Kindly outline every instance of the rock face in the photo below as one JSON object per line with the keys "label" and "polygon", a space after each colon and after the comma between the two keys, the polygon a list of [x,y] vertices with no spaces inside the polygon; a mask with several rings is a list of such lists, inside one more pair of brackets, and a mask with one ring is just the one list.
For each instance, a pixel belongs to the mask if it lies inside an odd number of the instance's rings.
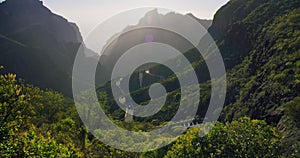
{"label": "rock face", "polygon": [[0,4],[0,51],[1,53],[0,64],[5,67],[4,71],[18,74],[22,78],[27,82],[38,86],[42,88],[50,88],[71,95],[71,78],[73,62],[78,48],[82,42],[82,38],[78,28],[75,24],[69,22],[61,16],[53,14],[50,10],[45,7],[41,1],[37,0],[6,0]]}

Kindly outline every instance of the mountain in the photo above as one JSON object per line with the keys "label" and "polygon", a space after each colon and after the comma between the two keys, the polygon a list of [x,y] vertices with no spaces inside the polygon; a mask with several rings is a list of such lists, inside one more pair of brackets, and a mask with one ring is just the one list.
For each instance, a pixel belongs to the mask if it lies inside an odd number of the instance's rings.
{"label": "mountain", "polygon": [[[192,44],[188,41],[176,33],[162,29],[147,27],[143,26],[156,25],[162,27],[172,26],[176,26],[178,28],[183,28],[187,27],[186,25],[188,17],[190,17],[194,19],[202,25],[206,29],[210,28],[212,21],[210,20],[205,20],[199,19],[190,13],[186,15],[171,12],[164,14],[159,13],[158,9],[154,9],[146,13],[139,21],[137,25],[128,26],[122,30],[119,34],[117,34],[110,39],[102,52],[101,66],[99,65],[98,69],[98,73],[103,74],[98,76],[102,77],[98,80],[110,81],[110,75],[114,66],[117,61],[126,51],[135,46],[141,44],[146,43],[145,37],[150,34],[153,38],[153,42],[157,42],[167,44],[175,48],[181,52],[186,52],[193,48]],[[141,70],[145,70],[157,64],[153,64],[138,68]],[[197,59],[196,55],[188,60],[195,60]],[[183,21],[179,24],[178,21]],[[159,74],[160,72],[154,72]]]}
{"label": "mountain", "polygon": [[292,0],[284,0],[280,1],[274,0],[252,0],[248,1],[240,0],[234,0],[225,5],[216,13],[213,24],[209,31],[215,39],[226,62],[227,60],[228,78],[228,90],[225,108],[221,117],[222,121],[229,121],[243,116],[247,116],[253,119],[258,119],[265,120],[270,124],[276,126],[285,133],[284,145],[287,150],[288,155],[298,150],[300,139],[299,120],[295,115],[300,115],[299,104],[300,86],[299,81],[300,67],[299,63],[300,59],[299,44],[300,2]]}
{"label": "mountain", "polygon": [[[224,59],[227,72],[228,85],[225,106],[220,117],[220,121],[224,122],[231,121],[245,116],[254,119],[265,120],[269,125],[273,125],[283,132],[284,138],[282,145],[285,150],[285,157],[296,155],[300,147],[300,128],[299,124],[300,108],[299,95],[300,97],[300,49],[299,45],[300,37],[299,31],[300,15],[300,2],[293,0],[231,0],[216,13],[212,25],[209,29],[209,32],[217,44]],[[180,89],[172,84],[176,82],[176,78],[172,77],[159,81],[169,88],[171,87],[166,104],[156,116],[146,119],[136,118],[137,121],[152,122],[154,119],[166,121],[173,117],[178,107],[178,99],[180,99]],[[205,110],[210,100],[210,81],[206,82],[200,82],[201,92],[201,99],[198,114],[200,118],[205,114]],[[149,99],[148,92],[148,87],[134,91],[130,94],[140,103]],[[114,117],[118,119],[124,115],[114,107],[115,103],[111,102],[109,103],[114,106],[108,108]],[[194,69],[198,70],[203,68],[202,59],[193,61]],[[182,52],[192,58],[195,54],[195,49],[192,49],[187,52]],[[105,91],[110,95],[110,91],[104,88],[99,90]],[[197,75],[201,75],[203,71],[196,71]],[[179,21],[173,21],[175,24]]]}
{"label": "mountain", "polygon": [[42,88],[50,88],[71,96],[71,80],[73,63],[78,49],[82,42],[82,38],[78,28],[74,23],[70,23],[64,18],[51,12],[50,10],[43,5],[42,1],[36,0],[6,0],[0,4],[0,44],[0,56],[1,54],[0,64],[4,66],[6,72],[16,73],[27,82],[38,86]]}
{"label": "mountain", "polygon": [[213,20],[201,19],[200,19],[192,14],[193,13],[188,13],[187,16],[189,16],[193,18],[199,22],[205,29],[209,29],[211,27]]}
{"label": "mountain", "polygon": [[[218,11],[208,31],[218,45],[226,66],[228,86],[225,106],[219,119],[220,123],[207,135],[203,137],[198,136],[200,129],[191,128],[175,142],[159,150],[145,153],[145,157],[173,157],[180,154],[182,158],[188,154],[193,157],[225,155],[222,157],[256,157],[258,152],[260,157],[299,157],[300,141],[300,29],[300,1],[294,0],[231,0]],[[109,147],[95,139],[83,126],[71,101],[59,94],[48,90],[44,91],[32,86],[18,85],[13,75],[1,75],[1,119],[1,153],[18,157],[26,155],[45,154],[58,154],[66,150],[70,155],[73,147],[80,148],[86,157],[92,157],[97,155],[121,157],[144,157],[138,153],[126,153]],[[44,88],[53,88],[70,96],[72,68],[75,55],[82,41],[78,28],[67,20],[50,12],[39,0],[8,0],[0,4],[0,64],[5,66],[5,71],[15,73],[26,81]],[[155,82],[161,82],[166,88],[168,93],[167,100],[161,111],[153,116],[146,118],[135,117],[132,123],[123,123],[124,112],[116,104],[112,96],[109,83],[98,89],[100,99],[107,115],[122,127],[137,131],[145,131],[165,125],[176,113],[181,99],[180,86],[174,74],[167,74],[165,78],[159,80],[145,74],[144,76],[146,83],[143,88],[131,84],[133,97],[136,102],[144,104],[149,100],[149,85]],[[151,33],[154,37],[154,41],[168,43],[177,48],[189,59],[198,76],[202,76],[199,81],[201,92],[199,107],[195,121],[202,121],[211,96],[210,78],[206,76],[207,69],[203,60],[197,56],[198,52],[186,41],[175,34],[147,28],[140,30],[136,30],[116,39],[112,39],[113,44],[109,46],[98,68],[103,69],[108,73],[111,65],[121,55],[123,51],[137,44],[145,43],[144,36]],[[193,15],[178,15],[174,13],[162,15],[155,10],[148,13],[140,21],[140,25],[146,22],[147,16],[153,16],[152,22],[163,24],[167,23],[180,25],[181,17]],[[87,69],[90,62],[95,62],[97,56],[85,47],[81,47],[83,52],[88,54],[83,54],[83,69]],[[151,72],[160,75],[165,73],[167,68],[160,66],[151,65]],[[203,25],[210,26],[209,21],[203,21]],[[137,81],[138,77],[134,73],[132,80]],[[88,116],[94,116],[94,112],[87,112]],[[90,94],[86,92],[86,98],[90,98]],[[117,132],[116,137],[120,137],[121,133]],[[129,26],[123,30],[131,28],[136,26]],[[210,43],[203,43],[209,47]]]}

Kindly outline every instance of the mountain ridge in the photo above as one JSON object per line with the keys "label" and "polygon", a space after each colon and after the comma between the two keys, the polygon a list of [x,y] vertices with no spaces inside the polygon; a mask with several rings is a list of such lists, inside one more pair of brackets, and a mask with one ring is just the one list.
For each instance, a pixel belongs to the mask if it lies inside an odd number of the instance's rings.
{"label": "mountain ridge", "polygon": [[50,88],[71,96],[71,80],[73,63],[79,47],[83,41],[78,27],[61,16],[52,13],[49,9],[44,6],[42,1],[36,0],[7,0],[0,3],[0,20],[1,24],[0,29],[0,41],[2,44],[0,48],[2,55],[0,59],[0,63],[5,67],[4,72],[16,73],[28,83],[34,84],[41,88]]}

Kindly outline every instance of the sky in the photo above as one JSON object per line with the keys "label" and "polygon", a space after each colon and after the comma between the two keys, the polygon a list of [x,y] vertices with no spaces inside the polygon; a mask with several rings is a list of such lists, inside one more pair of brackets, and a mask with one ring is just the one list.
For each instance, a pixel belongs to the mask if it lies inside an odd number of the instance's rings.
{"label": "sky", "polygon": [[100,23],[104,21],[112,16],[127,10],[144,7],[151,7],[166,8],[183,14],[190,13],[194,14],[197,17],[203,19],[213,19],[214,14],[218,9],[230,0],[165,0],[43,0],[45,6],[49,8],[51,11],[64,17],[69,21],[77,24],[84,38]]}

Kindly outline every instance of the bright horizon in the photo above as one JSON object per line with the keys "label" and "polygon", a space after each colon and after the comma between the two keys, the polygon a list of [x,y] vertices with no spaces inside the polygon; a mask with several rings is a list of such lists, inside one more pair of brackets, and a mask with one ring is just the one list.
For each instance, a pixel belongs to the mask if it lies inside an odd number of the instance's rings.
{"label": "bright horizon", "polygon": [[99,0],[85,0],[84,2],[77,0],[62,0],[58,1],[48,0],[42,0],[45,6],[49,8],[54,13],[62,16],[68,20],[68,21],[76,23],[79,28],[84,39],[87,36],[89,32],[99,24],[112,16],[124,11],[137,8],[146,7],[151,7],[166,8],[183,14],[190,13],[201,19],[213,19],[214,15],[218,9],[230,0],[220,0],[208,1],[204,2],[201,0],[190,0],[186,1],[178,0],[130,0],[126,1],[122,0],[107,1]]}

